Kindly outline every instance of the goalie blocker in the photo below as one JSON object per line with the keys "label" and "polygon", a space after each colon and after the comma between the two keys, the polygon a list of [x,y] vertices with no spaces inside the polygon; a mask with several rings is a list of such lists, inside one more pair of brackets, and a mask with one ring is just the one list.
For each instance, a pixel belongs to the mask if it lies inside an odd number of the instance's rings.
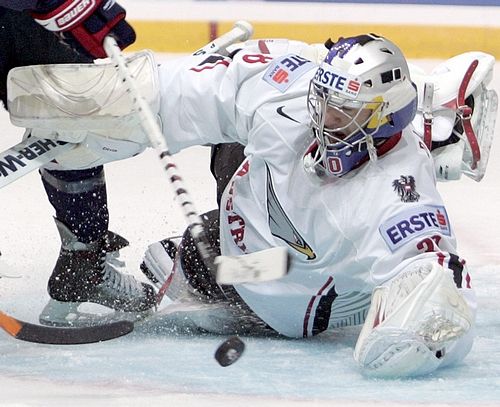
{"label": "goalie blocker", "polygon": [[[7,86],[9,98],[8,105],[11,122],[16,126],[28,128],[30,136],[42,139],[50,139],[56,142],[71,144],[64,151],[60,149],[55,161],[45,168],[52,169],[84,169],[135,156],[149,146],[149,140],[142,128],[140,117],[121,80],[115,66],[111,63],[99,64],[67,64],[39,65],[14,68],[9,73]],[[141,92],[153,111],[159,111],[159,102],[157,65],[151,52],[143,51],[130,56],[127,61],[129,68],[141,87]],[[46,164],[47,160],[39,160],[39,166]],[[29,170],[36,169],[33,163]]]}
{"label": "goalie blocker", "polygon": [[[158,305],[165,296],[174,303],[189,304],[197,304],[205,309],[207,317],[201,318],[191,315],[186,316],[199,327],[212,333],[221,334],[237,333],[241,334],[256,333],[270,334],[270,330],[265,323],[250,310],[241,299],[232,285],[244,283],[258,283],[278,279],[286,275],[289,270],[288,250],[284,247],[276,247],[239,256],[219,256],[214,259],[217,269],[215,275],[204,265],[190,233],[186,231],[183,236],[168,238],[150,245],[144,255],[141,270],[146,276],[159,290]],[[218,240],[218,211],[214,210],[202,216],[209,243],[219,253]]]}

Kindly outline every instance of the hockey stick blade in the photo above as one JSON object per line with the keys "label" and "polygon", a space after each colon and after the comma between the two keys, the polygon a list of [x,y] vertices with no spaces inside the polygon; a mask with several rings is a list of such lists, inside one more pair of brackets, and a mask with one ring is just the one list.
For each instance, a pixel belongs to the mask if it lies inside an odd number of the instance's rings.
{"label": "hockey stick blade", "polygon": [[220,284],[231,284],[252,283],[268,281],[279,279],[287,274],[289,270],[289,258],[287,249],[284,247],[275,247],[268,249],[238,256],[220,256],[216,257],[214,262],[217,266],[216,281]]}
{"label": "hockey stick blade", "polygon": [[41,325],[33,324],[19,320],[0,311],[0,327],[11,336],[17,339],[29,342],[44,344],[61,345],[69,345],[86,344],[105,341],[117,338],[125,335],[133,331],[135,325],[130,321],[119,321],[106,324],[87,327],[64,328],[56,327],[49,327]]}

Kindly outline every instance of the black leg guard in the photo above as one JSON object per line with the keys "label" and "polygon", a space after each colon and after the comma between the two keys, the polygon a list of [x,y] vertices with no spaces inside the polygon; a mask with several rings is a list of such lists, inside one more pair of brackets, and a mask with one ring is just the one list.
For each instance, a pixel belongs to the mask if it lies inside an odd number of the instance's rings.
{"label": "black leg guard", "polygon": [[70,171],[55,171],[41,170],[42,181],[50,202],[56,211],[56,218],[67,226],[80,242],[87,243],[99,240],[107,233],[109,217],[107,202],[107,194],[103,166],[90,169]]}
{"label": "black leg guard", "polygon": [[[198,251],[194,240],[189,230],[185,230],[179,249],[182,268],[189,283],[197,292],[205,297],[209,300],[219,301],[225,299],[223,292],[216,282],[215,277],[206,267],[202,258]],[[220,255],[219,226],[219,221],[218,210],[213,210],[206,213],[201,216],[204,223],[204,228],[208,241],[216,255]]]}
{"label": "black leg guard", "polygon": [[[231,285],[218,285],[214,275],[207,269],[196,247],[194,240],[187,229],[178,248],[183,272],[190,285],[194,288],[196,292],[202,296],[204,301],[212,303],[225,303],[231,311],[232,315],[231,321],[228,321],[235,333],[241,334],[272,335],[276,333],[250,309]],[[202,215],[204,225],[208,240],[214,251],[218,256],[220,253],[219,226],[219,210],[213,210]]]}
{"label": "black leg guard", "polygon": [[210,169],[216,181],[217,187],[217,203],[219,207],[222,194],[231,178],[245,159],[244,150],[244,146],[238,143],[226,143],[212,146]]}

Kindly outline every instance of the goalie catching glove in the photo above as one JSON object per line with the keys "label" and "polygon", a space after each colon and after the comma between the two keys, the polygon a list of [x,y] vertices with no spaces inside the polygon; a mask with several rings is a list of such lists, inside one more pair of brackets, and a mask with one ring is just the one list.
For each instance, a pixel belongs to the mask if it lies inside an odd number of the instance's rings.
{"label": "goalie catching glove", "polygon": [[94,58],[103,58],[107,56],[103,46],[103,40],[108,35],[113,35],[122,50],[135,41],[136,37],[134,30],[125,20],[126,12],[119,4],[112,0],[46,0],[38,2],[38,7],[32,11],[32,15],[36,22],[48,30],[56,33],[66,42],[78,51],[83,52]]}
{"label": "goalie catching glove", "polygon": [[483,178],[487,167],[490,149],[492,144],[498,107],[498,99],[496,91],[491,87],[495,58],[491,55],[481,52],[467,52],[449,59],[440,64],[429,75],[416,66],[410,66],[411,77],[418,90],[418,110],[413,122],[416,133],[420,135],[432,153],[434,159],[437,179],[442,181],[457,180],[464,174],[478,182]]}

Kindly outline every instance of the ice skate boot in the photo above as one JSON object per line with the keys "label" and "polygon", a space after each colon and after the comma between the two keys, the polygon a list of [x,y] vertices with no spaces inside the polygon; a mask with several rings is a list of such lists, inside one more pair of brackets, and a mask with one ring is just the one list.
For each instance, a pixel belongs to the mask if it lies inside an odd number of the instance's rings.
{"label": "ice skate boot", "polygon": [[469,351],[472,344],[472,329],[474,318],[473,311],[462,294],[457,288],[450,273],[438,264],[428,263],[416,268],[405,271],[383,286],[374,289],[371,306],[356,345],[354,357],[361,367],[364,375],[384,378],[409,377],[427,374],[442,366],[461,360]]}
{"label": "ice skate boot", "polygon": [[48,283],[48,291],[51,299],[40,315],[40,323],[55,325],[83,325],[95,323],[95,321],[84,321],[91,315],[77,312],[81,303],[95,303],[125,313],[142,313],[156,306],[156,293],[152,286],[138,281],[132,276],[120,272],[114,267],[122,265],[117,258],[118,251],[129,243],[124,238],[111,232],[107,232],[106,236],[101,240],[90,243],[79,242],[74,234],[61,222],[56,219],[56,224],[61,237],[62,244],[59,256],[53,272]]}

